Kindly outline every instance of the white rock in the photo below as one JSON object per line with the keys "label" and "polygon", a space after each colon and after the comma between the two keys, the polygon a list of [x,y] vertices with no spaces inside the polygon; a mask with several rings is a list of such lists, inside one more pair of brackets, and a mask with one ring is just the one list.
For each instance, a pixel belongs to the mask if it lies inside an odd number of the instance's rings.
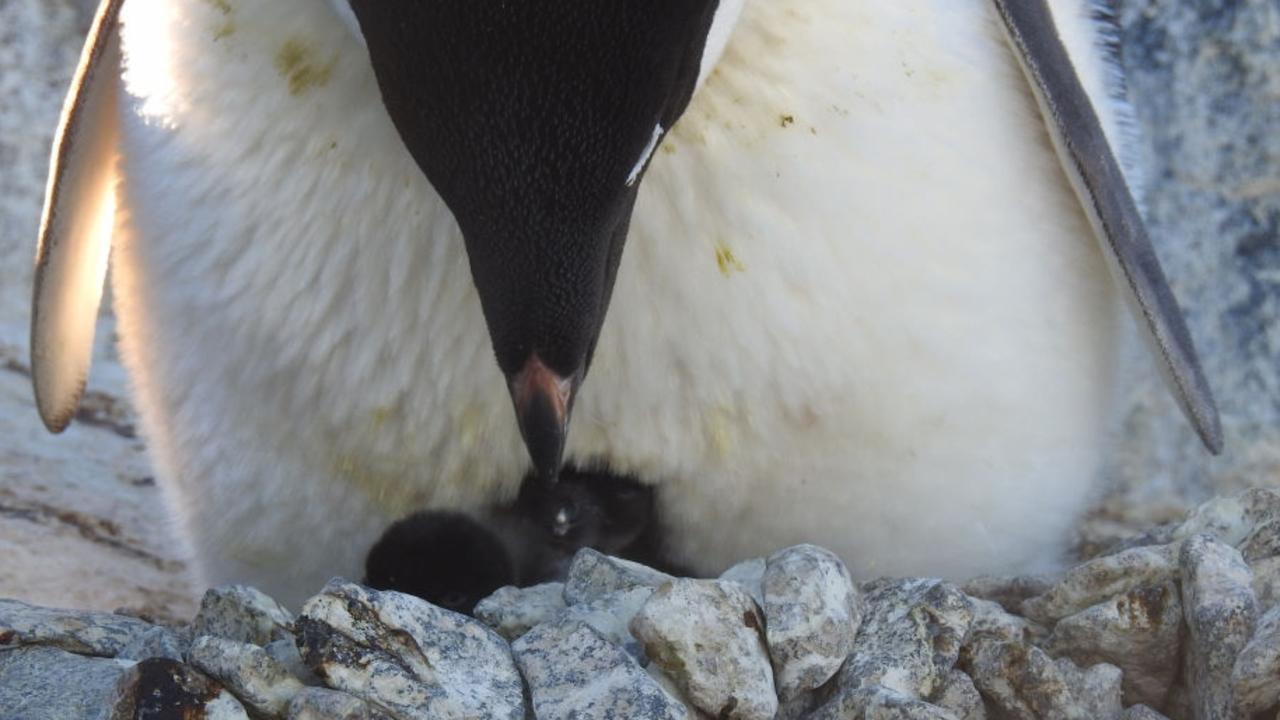
{"label": "white rock", "polygon": [[187,640],[177,633],[165,627],[156,626],[137,637],[116,655],[117,659],[142,660],[154,657],[162,657],[179,661],[183,661],[188,644]]}
{"label": "white rock", "polygon": [[936,687],[933,694],[929,699],[930,703],[950,712],[959,720],[986,720],[985,708],[980,694],[970,677],[960,670],[953,669],[944,676]]}
{"label": "white rock", "polygon": [[638,563],[606,555],[589,548],[583,548],[574,557],[569,569],[564,589],[564,600],[569,606],[592,599],[606,593],[638,587],[657,587],[676,578]]}
{"label": "white rock", "polygon": [[1239,545],[1260,525],[1280,519],[1280,493],[1265,488],[1253,488],[1233,497],[1216,498],[1205,503],[1190,512],[1187,517],[1173,532],[1173,539],[1180,540],[1200,534],[1206,534],[1227,545]]}
{"label": "white rock", "polygon": [[292,697],[305,687],[301,681],[259,646],[212,636],[200,636],[193,642],[188,653],[188,661],[198,669],[221,682],[248,708],[260,714],[275,717],[283,715]]}
{"label": "white rock", "polygon": [[322,688],[308,687],[296,694],[290,702],[287,711],[286,720],[390,720],[391,716],[363,700],[343,692]]}
{"label": "white rock", "polygon": [[286,669],[306,686],[322,686],[323,682],[303,661],[296,645],[295,639],[291,636],[268,644],[263,648],[269,656]]}
{"label": "white rock", "polygon": [[1232,675],[1232,687],[1237,710],[1242,716],[1249,717],[1280,706],[1280,606],[1269,611],[1259,620],[1252,638],[1242,650],[1236,660]]}
{"label": "white rock", "polygon": [[1259,611],[1266,611],[1280,604],[1280,556],[1263,559],[1249,565],[1253,575],[1253,587]]}
{"label": "white rock", "polygon": [[540,625],[526,633],[513,644],[515,658],[529,686],[535,716],[539,718],[578,718],[582,720],[624,718],[667,719],[688,718],[689,714],[683,702],[670,694],[626,653],[589,626],[580,622],[566,621]]}
{"label": "white rock", "polygon": [[1256,618],[1256,606],[1249,569],[1237,550],[1204,533],[1185,540],[1182,553],[1182,593],[1185,617],[1190,631],[1188,659],[1189,683],[1193,700],[1193,714],[1196,720],[1214,720],[1233,717],[1232,672],[1238,655],[1252,635]]}
{"label": "white rock", "polygon": [[952,585],[937,579],[879,580],[864,586],[863,619],[852,651],[836,679],[841,690],[853,690],[864,687],[879,686],[910,698],[923,699],[929,697],[954,666],[973,618],[973,601]]}
{"label": "white rock", "polygon": [[1159,585],[1178,577],[1180,542],[1171,544],[1130,548],[1115,554],[1096,558],[1073,568],[1066,573],[1063,580],[1042,594],[1023,601],[1021,608],[1022,614],[1038,622],[1050,625],[1055,621],[1079,612],[1115,596],[1127,593],[1138,588]]}
{"label": "white rock", "polygon": [[763,578],[768,564],[764,558],[752,558],[735,564],[719,576],[720,580],[740,583],[755,600],[759,606],[763,607],[764,603],[763,588]]}
{"label": "white rock", "polygon": [[611,592],[571,606],[561,612],[555,622],[581,622],[590,626],[611,642],[623,649],[642,665],[647,665],[649,661],[641,644],[630,632],[630,623],[655,590],[649,587],[635,587],[629,589]]}
{"label": "white rock", "polygon": [[713,580],[680,579],[664,585],[654,592],[630,624],[631,634],[642,642],[648,657],[673,679],[684,695],[699,709],[718,718],[770,719],[779,708],[772,670],[762,634],[763,622],[754,600],[738,583]]}
{"label": "white rock", "polygon": [[435,606],[416,597],[392,591],[380,592],[335,579],[319,594],[306,602],[296,623],[299,649],[304,660],[328,685],[382,706],[395,718],[431,717],[446,720],[477,717],[521,720],[525,713],[522,685],[507,643],[491,629],[471,618]]}
{"label": "white rock", "polygon": [[510,642],[537,625],[553,620],[566,606],[563,596],[564,583],[554,582],[522,588],[508,586],[501,588],[479,602],[473,612],[474,617],[488,625]]}
{"label": "white rock", "polygon": [[156,626],[139,619],[109,613],[65,610],[37,607],[14,600],[0,599],[0,649],[25,645],[47,645],[79,654],[106,657],[113,657]]}
{"label": "white rock", "polygon": [[204,593],[199,610],[191,625],[191,637],[207,635],[263,646],[273,641],[291,636],[292,614],[276,601],[255,588],[241,585],[229,585],[209,589]]}
{"label": "white rock", "polygon": [[799,545],[778,552],[769,557],[762,582],[766,636],[779,696],[785,700],[822,685],[835,674],[852,650],[862,614],[860,596],[844,563],[830,551],[811,545]]}
{"label": "white rock", "polygon": [[876,685],[869,685],[861,688],[844,690],[809,716],[807,720],[959,720],[958,716],[950,711],[906,694]]}

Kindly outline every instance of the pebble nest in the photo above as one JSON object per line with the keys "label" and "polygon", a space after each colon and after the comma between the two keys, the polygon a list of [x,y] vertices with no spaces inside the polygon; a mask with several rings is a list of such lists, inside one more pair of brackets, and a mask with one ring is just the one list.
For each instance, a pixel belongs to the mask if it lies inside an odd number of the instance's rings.
{"label": "pebble nest", "polygon": [[33,719],[177,717],[190,718],[613,718],[888,719],[1077,718],[1093,720],[1271,718],[1280,715],[1280,493],[1257,489],[1205,503],[1176,524],[1155,528],[1055,576],[979,578],[959,584],[931,578],[883,578],[855,584],[843,562],[828,550],[805,544],[741,563],[715,579],[678,578],[585,548],[576,555],[564,582],[499,590],[478,604],[473,619],[411,596],[334,579],[294,613],[251,586],[225,586],[208,590],[193,621],[169,624],[121,613],[67,611],[0,599],[0,717]]}

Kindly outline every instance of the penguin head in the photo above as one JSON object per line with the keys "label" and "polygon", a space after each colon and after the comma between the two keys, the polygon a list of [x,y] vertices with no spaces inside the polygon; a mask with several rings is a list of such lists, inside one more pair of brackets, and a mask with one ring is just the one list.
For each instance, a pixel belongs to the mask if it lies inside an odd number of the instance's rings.
{"label": "penguin head", "polygon": [[459,222],[497,362],[506,378],[524,440],[538,475],[553,480],[559,469],[575,394],[587,373],[606,314],[639,185],[655,148],[685,109],[704,70],[703,59],[720,0],[332,0],[355,21],[368,51],[386,109],[407,149]]}

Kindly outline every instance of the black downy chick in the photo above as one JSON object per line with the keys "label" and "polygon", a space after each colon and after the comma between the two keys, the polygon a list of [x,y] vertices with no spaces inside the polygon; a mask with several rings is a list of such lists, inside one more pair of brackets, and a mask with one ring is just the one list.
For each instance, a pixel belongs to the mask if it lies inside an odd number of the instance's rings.
{"label": "black downy chick", "polygon": [[479,518],[451,512],[421,511],[394,523],[371,550],[366,563],[366,583],[377,589],[391,589],[414,594],[447,609],[470,613],[478,601],[500,587],[511,584],[524,586],[564,579],[573,556],[584,546],[667,570],[660,554],[654,511],[653,490],[633,480],[609,474],[565,468],[556,484],[547,484],[533,474],[525,479],[515,503],[493,508]]}

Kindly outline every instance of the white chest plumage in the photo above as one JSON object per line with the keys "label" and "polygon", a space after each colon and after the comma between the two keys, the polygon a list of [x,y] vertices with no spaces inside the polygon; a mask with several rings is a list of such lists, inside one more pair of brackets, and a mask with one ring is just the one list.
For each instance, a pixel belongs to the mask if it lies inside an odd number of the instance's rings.
{"label": "white chest plumage", "polygon": [[[1053,152],[1043,123],[989,5],[975,0],[748,0],[721,60],[655,156],[644,182],[598,352],[577,403],[566,457],[574,463],[601,462],[658,486],[659,508],[675,556],[706,572],[786,544],[808,540],[834,548],[859,574],[1013,572],[1049,562],[1088,495],[1110,421],[1123,316],[1102,256]],[[405,150],[384,111],[365,51],[324,0],[128,0],[121,16],[124,77],[120,219],[112,260],[123,348],[159,472],[189,528],[205,579],[255,582],[293,602],[334,574],[358,575],[362,555],[390,520],[423,505],[472,508],[512,496],[528,463],[502,379],[495,365],[457,224]],[[1091,26],[1075,0],[1057,1],[1063,37],[1114,141],[1119,141]]]}

